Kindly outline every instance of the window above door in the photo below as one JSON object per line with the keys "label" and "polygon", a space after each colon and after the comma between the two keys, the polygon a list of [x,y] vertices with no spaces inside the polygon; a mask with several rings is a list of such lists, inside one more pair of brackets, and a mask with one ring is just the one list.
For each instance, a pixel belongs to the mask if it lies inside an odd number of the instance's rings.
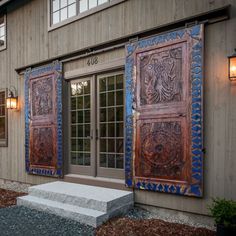
{"label": "window above door", "polygon": [[52,0],[51,8],[52,22],[53,25],[63,21],[76,15],[76,10],[78,1],[74,0]]}
{"label": "window above door", "polygon": [[92,14],[105,9],[121,2],[126,1],[124,0],[48,0],[49,4],[49,30],[52,30],[59,27],[64,26],[64,25]]}

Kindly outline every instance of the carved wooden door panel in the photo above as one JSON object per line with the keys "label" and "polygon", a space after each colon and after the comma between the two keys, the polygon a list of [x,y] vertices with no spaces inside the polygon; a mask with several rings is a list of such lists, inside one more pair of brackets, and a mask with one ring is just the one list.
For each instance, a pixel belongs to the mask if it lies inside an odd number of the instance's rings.
{"label": "carved wooden door panel", "polygon": [[148,177],[166,179],[170,177],[174,179],[184,180],[188,178],[188,174],[189,164],[186,155],[189,151],[188,138],[188,128],[187,126],[189,101],[188,96],[189,86],[187,73],[186,50],[186,43],[182,42],[174,45],[160,47],[146,52],[141,52],[137,54],[137,66],[139,73],[137,74],[136,109],[139,114],[137,118],[136,150],[135,167],[135,175],[141,177]]}
{"label": "carved wooden door panel", "polygon": [[202,196],[202,75],[203,25],[190,28],[169,33],[138,41],[127,46],[126,75],[127,84],[126,97],[126,123],[127,127],[126,136],[126,184],[137,188],[195,196]]}
{"label": "carved wooden door panel", "polygon": [[61,111],[62,113],[61,102],[61,64],[57,62],[46,66],[27,71],[25,75],[25,109],[26,131],[26,168],[27,172],[34,174],[53,176],[62,176],[62,131],[61,133],[62,126]]}

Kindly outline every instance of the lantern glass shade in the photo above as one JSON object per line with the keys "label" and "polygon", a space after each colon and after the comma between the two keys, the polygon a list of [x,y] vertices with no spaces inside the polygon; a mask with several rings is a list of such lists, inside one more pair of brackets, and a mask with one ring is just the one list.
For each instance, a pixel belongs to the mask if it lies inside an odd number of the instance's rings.
{"label": "lantern glass shade", "polygon": [[236,55],[234,56],[229,58],[229,79],[232,80],[236,80]]}
{"label": "lantern glass shade", "polygon": [[7,109],[17,109],[17,97],[8,97],[6,100]]}
{"label": "lantern glass shade", "polygon": [[229,72],[229,79],[232,81],[236,81],[236,47],[235,50],[234,54],[228,57],[229,63],[228,74]]}

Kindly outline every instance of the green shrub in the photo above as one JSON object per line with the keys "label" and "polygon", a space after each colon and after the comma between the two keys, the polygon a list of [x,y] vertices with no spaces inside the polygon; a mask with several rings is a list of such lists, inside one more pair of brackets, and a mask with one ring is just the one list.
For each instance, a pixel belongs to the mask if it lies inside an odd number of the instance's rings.
{"label": "green shrub", "polygon": [[212,205],[209,208],[211,214],[215,220],[216,224],[220,224],[225,226],[226,227],[231,227],[236,228],[236,202],[232,200],[221,199],[219,198],[214,198],[213,201]]}

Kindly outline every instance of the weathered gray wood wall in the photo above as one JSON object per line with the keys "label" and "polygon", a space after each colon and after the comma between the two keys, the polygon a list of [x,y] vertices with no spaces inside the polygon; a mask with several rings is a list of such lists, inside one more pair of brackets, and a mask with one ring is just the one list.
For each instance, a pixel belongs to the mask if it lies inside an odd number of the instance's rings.
{"label": "weathered gray wood wall", "polygon": [[224,6],[232,3],[231,14],[231,19],[223,22],[207,26],[205,34],[205,82],[204,86],[205,118],[205,143],[206,151],[204,168],[205,174],[204,199],[199,199],[142,191],[136,191],[135,197],[137,202],[157,206],[205,214],[207,213],[206,205],[213,196],[217,196],[236,199],[236,94],[236,84],[228,82],[227,75],[227,56],[231,54],[236,46],[236,0],[130,0],[50,32],[47,27],[47,0],[32,0],[27,4],[7,14],[7,50],[0,51],[0,88],[5,88],[13,85],[17,87],[20,101],[20,112],[9,111],[8,147],[0,147],[0,178],[36,184],[55,180],[50,178],[29,175],[25,174],[24,139],[24,80],[15,73],[15,68],[34,63],[90,46],[111,40],[140,31],[152,28]]}

